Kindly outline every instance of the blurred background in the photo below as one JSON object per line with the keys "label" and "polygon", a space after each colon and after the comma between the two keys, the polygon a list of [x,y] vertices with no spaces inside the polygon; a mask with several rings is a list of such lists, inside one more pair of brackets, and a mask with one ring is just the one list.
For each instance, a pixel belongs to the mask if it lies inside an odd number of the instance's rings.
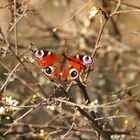
{"label": "blurred background", "polygon": [[[65,52],[70,55],[83,54],[92,55],[98,36],[101,25],[105,20],[104,15],[98,14],[91,19],[89,19],[90,10],[91,10],[93,6],[102,7],[104,12],[108,14],[113,12],[117,6],[117,1],[113,0],[109,1],[100,0],[90,1],[91,2],[80,0],[46,0],[0,0],[0,87],[2,87],[8,76],[19,62],[17,58],[32,57],[32,53],[29,49],[30,43],[34,43],[32,49],[44,49],[61,54],[61,53]],[[101,104],[123,100],[124,102],[112,107],[104,107],[96,110],[98,117],[103,117],[107,118],[99,121],[104,129],[113,131],[112,138],[114,140],[127,140],[131,139],[135,140],[139,140],[140,124],[140,93],[140,34],[140,11],[134,12],[135,9],[139,10],[140,6],[136,7],[128,0],[122,2],[119,8],[120,11],[133,10],[122,14],[118,14],[114,16],[107,23],[103,31],[100,42],[101,47],[94,58],[93,70],[89,74],[87,85],[87,91],[91,101]],[[96,133],[92,129],[88,122],[75,108],[62,103],[55,102],[54,104],[40,106],[28,114],[15,124],[10,133],[4,136],[1,135],[10,127],[4,126],[6,116],[10,116],[12,121],[18,118],[28,111],[30,108],[21,108],[13,112],[8,112],[1,115],[1,126],[0,133],[1,139],[51,139],[62,139],[73,123],[75,123],[72,130],[64,139],[69,140],[92,140],[97,139]],[[29,63],[24,62],[24,67],[21,65],[16,69],[10,78],[4,89],[0,91],[0,98],[12,96],[14,99],[18,100],[20,106],[33,105],[42,101],[45,97],[49,97],[53,94],[56,87],[53,83],[39,72]],[[72,86],[69,93],[74,99],[76,103],[84,105],[85,101],[80,89],[78,86]],[[53,30],[59,26],[61,29],[55,32]],[[123,133],[114,133],[115,130]],[[139,0],[134,3],[139,5]],[[119,116],[112,119],[111,116]],[[82,12],[77,13],[80,9]],[[126,133],[124,132],[131,132],[131,134]],[[135,127],[135,131],[131,130]],[[23,52],[24,54],[20,57]]]}

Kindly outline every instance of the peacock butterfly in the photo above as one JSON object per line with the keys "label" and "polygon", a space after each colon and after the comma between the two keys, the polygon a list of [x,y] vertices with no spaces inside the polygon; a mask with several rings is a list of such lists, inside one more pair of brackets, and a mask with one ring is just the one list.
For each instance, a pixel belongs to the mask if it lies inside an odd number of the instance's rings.
{"label": "peacock butterfly", "polygon": [[68,56],[64,54],[56,54],[52,52],[44,50],[35,50],[33,54],[39,65],[42,67],[43,71],[49,78],[54,79],[58,78],[58,79],[66,81],[68,80],[70,80],[68,81],[77,79],[79,75],[85,71],[85,69],[93,63],[93,61],[91,57],[86,55],[82,55]]}

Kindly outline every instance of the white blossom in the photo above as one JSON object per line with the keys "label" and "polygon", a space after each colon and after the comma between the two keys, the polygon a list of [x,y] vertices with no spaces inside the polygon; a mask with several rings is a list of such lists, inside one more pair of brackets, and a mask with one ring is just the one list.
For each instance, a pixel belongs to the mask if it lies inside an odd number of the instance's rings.
{"label": "white blossom", "polygon": [[49,109],[53,111],[55,110],[55,106],[51,105],[49,105],[48,104],[47,109]]}
{"label": "white blossom", "polygon": [[2,115],[5,111],[5,109],[2,105],[0,108],[0,115]]}
{"label": "white blossom", "polygon": [[20,103],[16,100],[12,99],[11,95],[10,97],[5,97],[5,101],[6,105],[13,106],[17,106],[18,103]]}
{"label": "white blossom", "polygon": [[98,14],[99,11],[98,11],[97,7],[93,6],[95,7],[91,7],[93,8],[89,11],[89,19],[91,19]]}
{"label": "white blossom", "polygon": [[97,112],[97,110],[98,100],[96,99],[90,103],[89,106],[90,110],[89,108],[89,112],[94,111],[96,114]]}
{"label": "white blossom", "polygon": [[6,111],[12,111],[16,110],[16,106],[17,106],[19,102],[16,100],[11,97],[13,96],[7,97],[6,95],[6,97],[2,99],[4,104],[5,104]]}
{"label": "white blossom", "polygon": [[121,135],[113,134],[115,135],[111,135],[111,139],[114,140],[124,140],[125,136],[126,135]]}

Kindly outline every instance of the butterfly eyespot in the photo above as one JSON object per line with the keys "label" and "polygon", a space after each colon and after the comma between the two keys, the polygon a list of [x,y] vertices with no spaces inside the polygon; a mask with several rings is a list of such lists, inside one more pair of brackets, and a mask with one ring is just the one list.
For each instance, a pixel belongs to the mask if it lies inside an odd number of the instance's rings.
{"label": "butterfly eyespot", "polygon": [[44,68],[43,70],[45,74],[50,75],[52,72],[53,74],[54,68],[51,66]]}
{"label": "butterfly eyespot", "polygon": [[92,63],[93,61],[91,57],[86,55],[84,56],[83,57],[83,62],[87,65],[93,64]]}
{"label": "butterfly eyespot", "polygon": [[78,71],[74,68],[73,67],[70,71],[70,75],[71,79],[76,79],[78,76]]}
{"label": "butterfly eyespot", "polygon": [[42,50],[36,50],[35,52],[34,50],[34,55],[35,57],[40,59],[41,58],[44,56],[44,51]]}

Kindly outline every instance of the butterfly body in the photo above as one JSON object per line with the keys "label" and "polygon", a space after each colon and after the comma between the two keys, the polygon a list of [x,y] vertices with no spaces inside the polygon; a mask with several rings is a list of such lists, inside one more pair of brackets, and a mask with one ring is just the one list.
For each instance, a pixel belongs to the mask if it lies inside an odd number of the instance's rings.
{"label": "butterfly body", "polygon": [[48,51],[42,50],[35,50],[34,52],[34,56],[38,63],[42,68],[45,74],[52,79],[53,79],[57,78],[65,81],[68,80],[73,80],[77,79],[80,73],[84,72],[85,69],[92,64],[92,58],[88,56],[80,55],[72,56],[68,56],[64,54],[56,54]]}

